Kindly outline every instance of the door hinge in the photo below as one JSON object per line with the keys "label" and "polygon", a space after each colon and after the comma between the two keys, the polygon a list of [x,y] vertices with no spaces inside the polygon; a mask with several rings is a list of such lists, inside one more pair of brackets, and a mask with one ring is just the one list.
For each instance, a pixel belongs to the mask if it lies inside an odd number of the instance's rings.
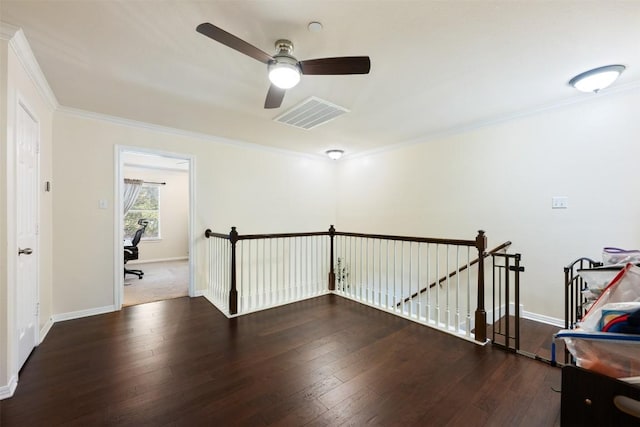
{"label": "door hinge", "polygon": [[35,316],[39,316],[39,310],[40,304],[39,302],[37,303],[36,304]]}

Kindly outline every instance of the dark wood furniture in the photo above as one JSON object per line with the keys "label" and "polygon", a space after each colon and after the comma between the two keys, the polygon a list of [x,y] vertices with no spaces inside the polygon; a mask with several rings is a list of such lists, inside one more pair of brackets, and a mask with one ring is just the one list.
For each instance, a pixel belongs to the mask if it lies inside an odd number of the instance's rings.
{"label": "dark wood furniture", "polygon": [[[579,426],[584,427],[589,426],[600,427],[613,426],[617,427],[630,426],[640,426],[640,418],[627,414],[624,410],[631,411],[635,410],[640,411],[640,387],[620,380],[574,366],[569,365],[562,368],[561,424],[563,427],[572,426]],[[623,410],[619,409],[619,405]]]}

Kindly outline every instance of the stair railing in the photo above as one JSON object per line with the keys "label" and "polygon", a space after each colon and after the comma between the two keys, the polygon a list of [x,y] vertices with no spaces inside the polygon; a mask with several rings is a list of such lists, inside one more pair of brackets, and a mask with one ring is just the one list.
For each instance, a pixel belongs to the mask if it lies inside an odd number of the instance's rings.
{"label": "stair railing", "polygon": [[[463,272],[468,268],[478,263],[480,258],[476,258],[469,263],[470,264],[465,264],[457,268],[457,269],[442,277],[438,280],[431,283],[427,286],[420,289],[420,291],[415,293],[408,297],[402,302],[399,302],[396,304],[401,305],[404,301],[404,303],[408,302],[413,299],[426,292],[430,288],[440,285],[457,274]],[[485,259],[492,255],[504,250],[509,247],[512,243],[511,241],[507,241],[485,253],[482,259]]]}
{"label": "stair railing", "polygon": [[[329,293],[334,293],[453,334],[485,343],[487,338],[485,300],[484,263],[473,262],[471,252],[474,248],[479,258],[485,258],[487,240],[483,230],[472,240],[448,239],[338,232],[332,225],[327,232],[240,235],[234,226],[228,235],[205,230],[205,235],[209,240],[209,283],[205,294],[220,310],[233,316]],[[419,290],[419,284],[439,279],[441,271],[451,271],[454,266],[464,265],[456,275],[455,282],[442,291],[426,292],[425,298],[407,298]],[[478,267],[474,279],[468,268],[477,263]],[[448,275],[444,281],[450,281],[454,275]],[[465,278],[460,277],[466,269]]]}

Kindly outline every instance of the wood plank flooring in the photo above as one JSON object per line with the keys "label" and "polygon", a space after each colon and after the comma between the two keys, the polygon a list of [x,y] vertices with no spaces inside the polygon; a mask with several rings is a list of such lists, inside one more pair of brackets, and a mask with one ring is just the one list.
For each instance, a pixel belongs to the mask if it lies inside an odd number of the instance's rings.
{"label": "wood plank flooring", "polygon": [[202,298],[183,298],[128,307],[119,312],[57,323],[23,368],[15,396],[0,402],[0,426],[100,425],[249,425],[334,426],[343,425],[498,426],[558,426],[561,395],[551,389],[560,387],[560,369],[488,346],[482,347],[334,295],[329,295],[229,320]]}
{"label": "wood plank flooring", "polygon": [[[545,360],[552,360],[551,347],[553,339],[553,335],[563,328],[526,319],[520,319],[520,350],[526,353],[538,356]],[[495,343],[506,345],[506,331],[505,318],[501,318],[495,325],[488,325],[487,335],[489,339],[493,339],[492,332],[492,328],[496,327]],[[564,342],[561,340],[556,340],[556,356],[558,362],[564,362]],[[510,318],[510,334],[509,347],[515,348],[515,319],[512,315]]]}

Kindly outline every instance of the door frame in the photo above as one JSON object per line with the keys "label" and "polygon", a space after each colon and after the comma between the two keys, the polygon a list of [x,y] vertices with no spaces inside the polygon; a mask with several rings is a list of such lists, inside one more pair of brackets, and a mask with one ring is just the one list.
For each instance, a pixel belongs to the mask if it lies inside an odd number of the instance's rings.
{"label": "door frame", "polygon": [[34,121],[37,125],[37,148],[36,171],[36,219],[37,229],[33,254],[36,258],[35,265],[36,270],[35,275],[35,300],[36,307],[34,335],[34,350],[40,343],[40,312],[39,308],[40,300],[40,278],[41,258],[39,253],[41,245],[40,225],[41,221],[41,194],[40,190],[41,166],[41,122],[28,101],[20,92],[16,90],[16,100],[13,121],[14,134],[10,140],[13,152],[12,157],[13,161],[12,172],[13,176],[12,191],[13,214],[10,240],[13,244],[8,245],[14,251],[9,258],[14,277],[13,284],[13,323],[12,339],[14,343],[9,343],[9,347],[13,349],[12,360],[12,371],[17,377],[20,369],[19,362],[19,339],[18,322],[19,318],[18,295],[18,257],[17,253],[19,246],[17,233],[18,205],[18,157],[19,153],[18,146],[18,112],[21,107]]}
{"label": "door frame", "polygon": [[165,151],[143,147],[115,145],[115,160],[114,205],[114,274],[114,310],[121,310],[124,297],[124,282],[123,271],[124,267],[123,252],[123,238],[124,216],[122,212],[124,169],[123,153],[132,152],[173,158],[188,161],[189,204],[188,225],[189,274],[188,287],[189,297],[195,297],[195,244],[196,240],[195,229],[195,159],[193,155]]}

